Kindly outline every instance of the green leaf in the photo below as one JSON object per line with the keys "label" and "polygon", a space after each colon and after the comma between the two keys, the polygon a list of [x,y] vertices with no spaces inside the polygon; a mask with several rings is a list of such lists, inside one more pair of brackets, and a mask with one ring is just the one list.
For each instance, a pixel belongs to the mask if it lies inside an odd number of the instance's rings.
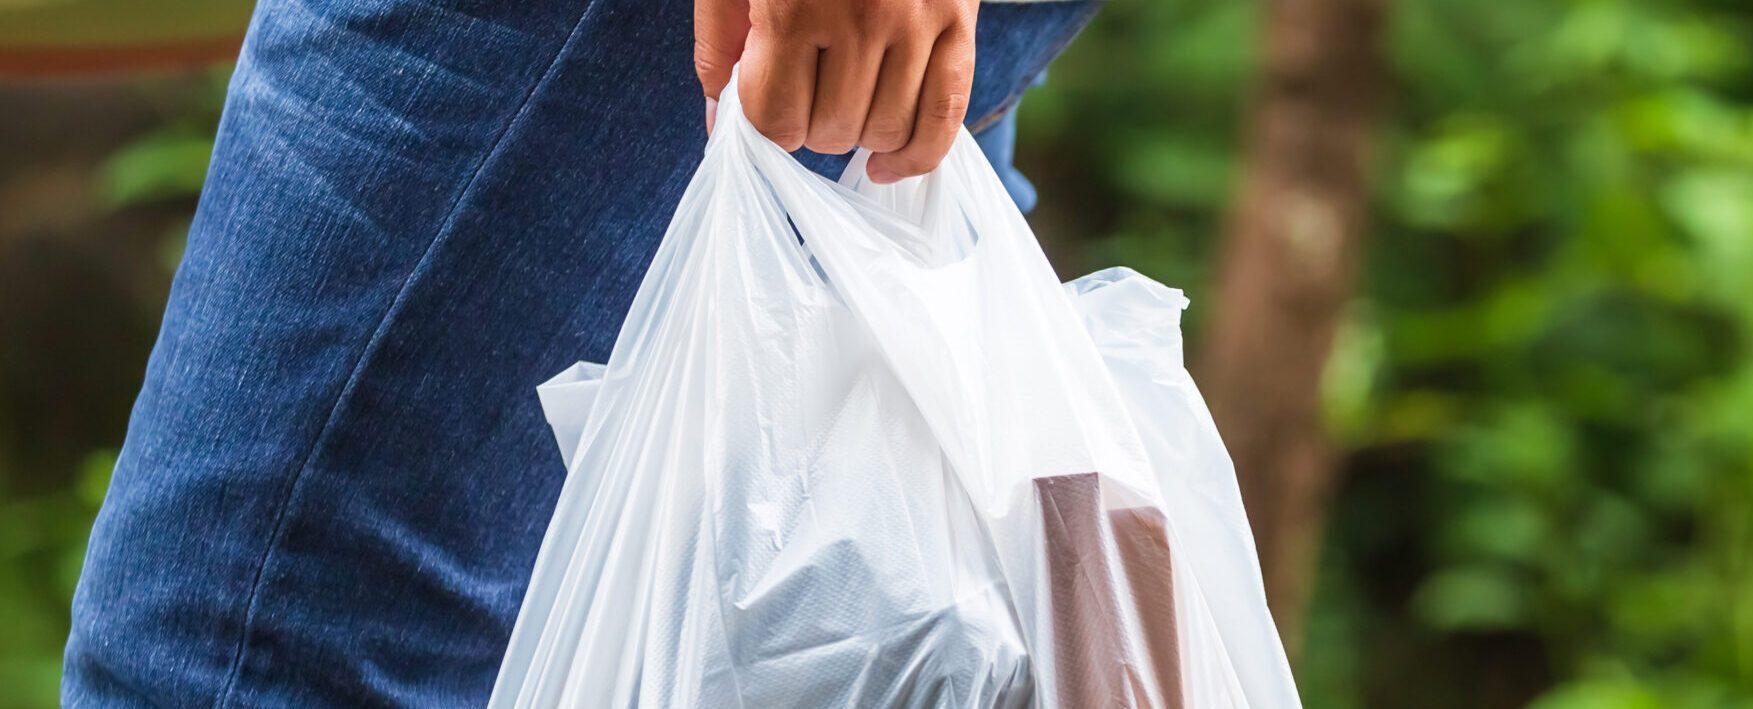
{"label": "green leaf", "polygon": [[1477,631],[1510,629],[1519,627],[1526,622],[1528,613],[1524,585],[1505,569],[1492,566],[1471,566],[1446,569],[1434,574],[1423,582],[1414,596],[1413,605],[1417,614],[1429,627],[1449,631]]}
{"label": "green leaf", "polygon": [[170,197],[192,197],[198,194],[205,178],[213,147],[212,137],[204,134],[163,133],[149,136],[128,146],[111,157],[101,168],[99,189],[105,202],[114,208]]}

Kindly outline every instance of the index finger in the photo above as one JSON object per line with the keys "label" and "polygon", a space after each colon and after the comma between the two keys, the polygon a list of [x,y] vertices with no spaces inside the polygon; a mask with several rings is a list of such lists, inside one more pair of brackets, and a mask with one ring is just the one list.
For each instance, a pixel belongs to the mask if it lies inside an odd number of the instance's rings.
{"label": "index finger", "polygon": [[813,99],[819,50],[815,45],[781,35],[760,25],[751,31],[741,63],[738,90],[747,118],[762,134],[789,152],[802,148],[808,130]]}
{"label": "index finger", "polygon": [[974,69],[974,43],[971,31],[959,24],[945,31],[934,43],[922,83],[913,132],[908,143],[897,151],[872,155],[867,166],[867,172],[874,183],[891,183],[903,178],[925,174],[935,168],[950,149],[968,109]]}
{"label": "index finger", "polygon": [[743,51],[746,38],[750,30],[749,10],[746,0],[697,0],[695,4],[695,34],[694,57],[696,73],[706,97],[716,101],[730,79],[732,68]]}

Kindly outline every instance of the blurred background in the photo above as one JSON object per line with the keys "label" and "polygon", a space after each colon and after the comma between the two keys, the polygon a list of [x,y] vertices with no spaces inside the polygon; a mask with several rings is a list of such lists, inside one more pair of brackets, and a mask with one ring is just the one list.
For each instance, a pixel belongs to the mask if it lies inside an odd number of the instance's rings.
{"label": "blurred background", "polygon": [[[1275,609],[1309,707],[1753,708],[1753,6],[1742,0],[1115,0],[1022,105],[1019,163],[1042,190],[1033,222],[1065,276],[1122,263],[1189,291],[1189,357],[1239,466]],[[0,689],[0,707],[53,707],[72,589],[205,172],[228,69],[250,7],[235,0],[0,0]]]}

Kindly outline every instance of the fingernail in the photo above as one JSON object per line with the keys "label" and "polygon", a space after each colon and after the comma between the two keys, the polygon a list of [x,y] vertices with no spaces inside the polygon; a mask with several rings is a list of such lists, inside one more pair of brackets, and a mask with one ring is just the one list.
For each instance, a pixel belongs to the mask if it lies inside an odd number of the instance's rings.
{"label": "fingernail", "polygon": [[867,173],[871,180],[879,184],[888,184],[896,182],[900,180],[901,176],[893,171],[883,167],[876,163],[867,163]]}
{"label": "fingernail", "polygon": [[715,122],[718,101],[708,96],[705,100],[705,117],[706,129],[709,137],[713,129]]}

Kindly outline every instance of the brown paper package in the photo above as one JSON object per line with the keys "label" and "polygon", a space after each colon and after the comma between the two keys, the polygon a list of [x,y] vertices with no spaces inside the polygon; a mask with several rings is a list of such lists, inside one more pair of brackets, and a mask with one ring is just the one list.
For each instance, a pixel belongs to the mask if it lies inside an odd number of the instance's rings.
{"label": "brown paper package", "polygon": [[[1172,573],[1165,520],[1160,510],[1149,508],[1103,509],[1100,475],[1089,473],[1035,479],[1036,491],[1041,503],[1052,608],[1059,705],[1072,709],[1122,707],[1183,708]],[[1126,638],[1129,617],[1142,636],[1134,644]],[[1136,657],[1132,647],[1142,648],[1145,657]],[[1152,686],[1163,702],[1153,701]]]}

